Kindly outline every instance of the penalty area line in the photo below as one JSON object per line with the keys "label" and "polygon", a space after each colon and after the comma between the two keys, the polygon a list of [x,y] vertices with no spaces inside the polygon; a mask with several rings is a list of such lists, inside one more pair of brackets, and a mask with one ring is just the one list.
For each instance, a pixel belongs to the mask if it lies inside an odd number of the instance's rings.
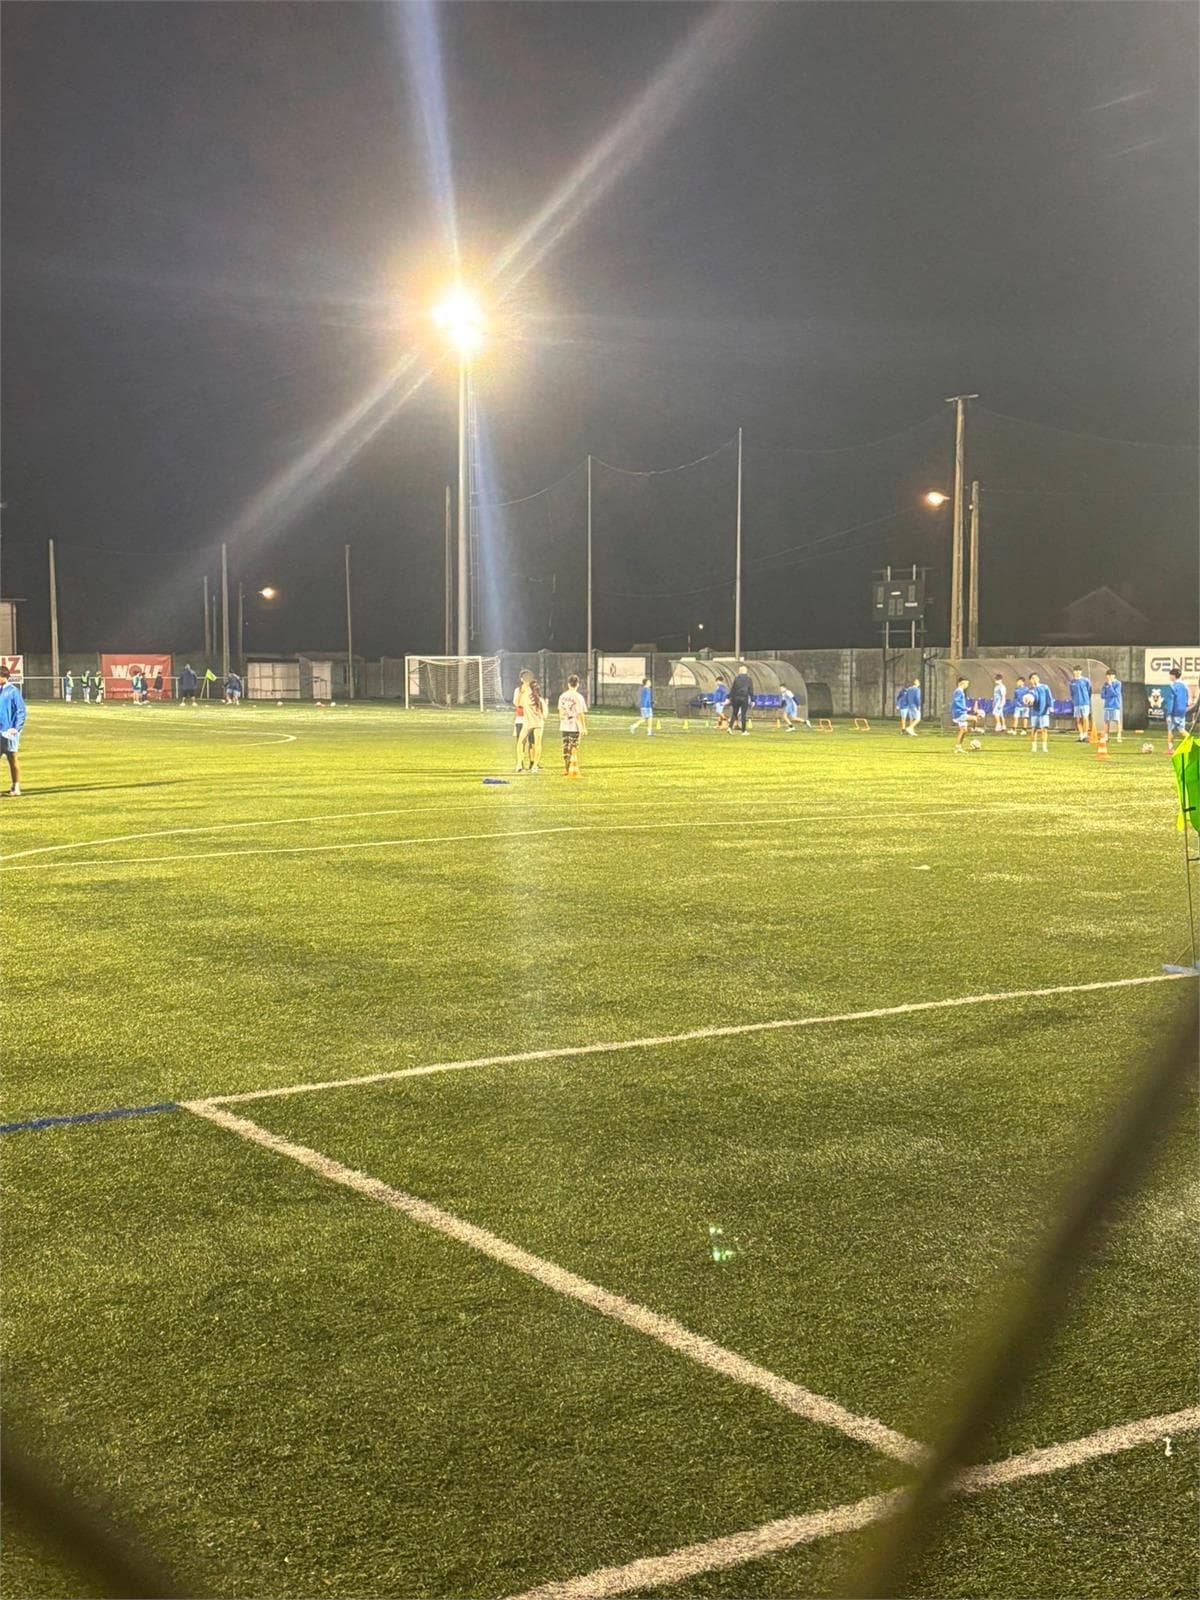
{"label": "penalty area line", "polygon": [[308,1147],[291,1142],[253,1122],[205,1102],[183,1102],[183,1108],[252,1143],[297,1162],[319,1176],[373,1200],[496,1261],[682,1355],[701,1366],[763,1394],[779,1406],[807,1420],[835,1430],[864,1445],[894,1459],[915,1465],[924,1457],[924,1447],[874,1418],[853,1413],[835,1401],[782,1377],[641,1304],[614,1293],[418,1197],[407,1194]]}
{"label": "penalty area line", "polygon": [[[655,1589],[708,1573],[726,1570],[830,1537],[859,1530],[899,1512],[907,1502],[907,1490],[898,1489],[814,1512],[777,1519],[744,1531],[688,1545],[666,1553],[598,1569],[570,1579],[552,1581],[508,1598],[512,1600],[602,1600],[606,1597]],[[953,1492],[970,1495],[1048,1473],[1060,1471],[1176,1435],[1200,1430],[1200,1407],[1108,1428],[1068,1443],[1037,1449],[962,1473],[953,1485]]]}
{"label": "penalty area line", "polygon": [[705,1027],[674,1033],[441,1062],[368,1074],[258,1089],[208,1097],[192,1105],[219,1106],[321,1091],[385,1083],[439,1073],[663,1047],[689,1042],[793,1030],[1003,1002],[1136,987],[1196,976],[1192,973],[1159,973],[1148,975],[922,1001],[855,1011]]}

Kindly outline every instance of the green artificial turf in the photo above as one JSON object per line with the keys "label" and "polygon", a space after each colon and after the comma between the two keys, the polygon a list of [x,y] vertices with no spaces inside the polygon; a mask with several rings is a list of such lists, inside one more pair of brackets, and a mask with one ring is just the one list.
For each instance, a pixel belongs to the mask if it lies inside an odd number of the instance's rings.
{"label": "green artificial turf", "polygon": [[[1036,759],[1013,738],[960,758],[938,734],[784,734],[762,723],[747,740],[668,722],[653,740],[597,718],[578,784],[564,780],[548,737],[546,772],[516,778],[503,717],[410,715],[385,707],[203,709],[34,706],[23,748],[25,798],[0,802],[6,924],[5,1121],[143,1105],[473,1058],[1156,973],[1186,947],[1186,902],[1169,767],[1130,739],[1104,763],[1064,738]],[[437,1234],[183,1111],[5,1135],[6,1403],[16,1437],[203,1595],[492,1596],[857,1498],[903,1479],[895,1464]],[[1065,1182],[1160,1034],[1195,995],[1186,982],[1052,996],[478,1068],[233,1106],[265,1127],[438,1204],[851,1407],[919,1436],[958,1376],[965,1349],[1043,1233]],[[1194,1113],[1167,1140],[1150,1184],[1109,1225],[1065,1326],[992,1443],[1001,1456],[1191,1404],[1195,1395]],[[1150,1447],[974,1498],[958,1508],[920,1577],[928,1595],[1194,1594],[1196,1451],[1184,1440],[1169,1459]],[[664,1594],[821,1594],[845,1579],[867,1538],[859,1535],[690,1581]],[[64,1560],[13,1519],[0,1578],[6,1596],[64,1594]],[[737,1246],[729,1262],[711,1261],[710,1222]]]}

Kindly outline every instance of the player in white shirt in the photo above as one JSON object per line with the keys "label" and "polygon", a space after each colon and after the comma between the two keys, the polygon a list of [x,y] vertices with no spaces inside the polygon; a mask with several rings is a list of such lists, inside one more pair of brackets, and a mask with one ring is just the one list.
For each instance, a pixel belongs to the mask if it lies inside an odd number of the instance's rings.
{"label": "player in white shirt", "polygon": [[524,729],[525,751],[530,760],[529,772],[540,773],[540,763],[547,708],[541,692],[541,687],[536,679],[531,679],[527,686],[524,710]]}
{"label": "player in white shirt", "polygon": [[570,675],[566,690],[559,696],[558,707],[565,774],[571,775],[573,761],[577,771],[577,748],[580,738],[587,733],[587,706],[579,686],[580,681],[577,675]]}
{"label": "player in white shirt", "polygon": [[996,675],[994,681],[992,710],[994,734],[1006,734],[1005,709],[1007,698],[1007,690],[1002,675]]}
{"label": "player in white shirt", "polygon": [[515,772],[520,773],[525,770],[524,758],[525,752],[525,718],[529,686],[533,681],[534,675],[530,669],[522,669],[519,675],[518,683],[513,695],[514,731],[516,758]]}

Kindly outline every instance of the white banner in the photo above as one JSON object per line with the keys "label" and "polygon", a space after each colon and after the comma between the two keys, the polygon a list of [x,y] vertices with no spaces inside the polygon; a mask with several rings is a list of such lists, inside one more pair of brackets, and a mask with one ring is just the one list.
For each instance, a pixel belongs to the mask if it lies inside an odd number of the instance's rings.
{"label": "white banner", "polygon": [[598,679],[599,683],[639,685],[648,674],[646,656],[638,656],[600,655],[598,661]]}
{"label": "white banner", "polygon": [[24,679],[24,655],[0,655],[0,665],[6,666],[14,678],[18,680]]}
{"label": "white banner", "polygon": [[1171,668],[1179,668],[1182,678],[1193,694],[1200,683],[1200,647],[1159,647],[1145,649],[1144,666],[1144,681],[1149,685],[1166,684]]}

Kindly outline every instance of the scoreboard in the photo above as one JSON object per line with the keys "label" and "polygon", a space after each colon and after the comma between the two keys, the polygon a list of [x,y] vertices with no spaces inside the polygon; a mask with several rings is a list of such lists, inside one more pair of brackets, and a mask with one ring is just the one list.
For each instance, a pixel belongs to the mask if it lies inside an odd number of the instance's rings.
{"label": "scoreboard", "polygon": [[873,581],[871,593],[872,613],[877,624],[922,622],[924,618],[926,599],[924,574],[919,573],[914,576],[877,578]]}

